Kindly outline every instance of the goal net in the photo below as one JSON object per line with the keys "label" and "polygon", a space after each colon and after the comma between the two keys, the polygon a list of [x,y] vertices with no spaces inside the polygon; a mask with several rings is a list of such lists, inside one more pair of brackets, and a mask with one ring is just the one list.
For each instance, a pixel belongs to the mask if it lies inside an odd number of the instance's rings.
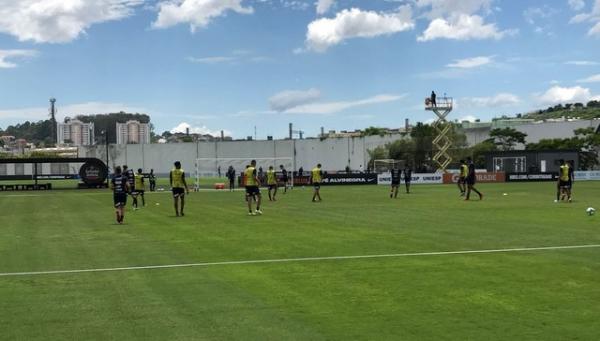
{"label": "goal net", "polygon": [[227,177],[228,171],[232,166],[235,176],[235,187],[243,186],[241,178],[247,165],[250,165],[251,160],[256,160],[256,169],[261,183],[266,184],[266,174],[271,165],[275,170],[279,185],[283,185],[283,173],[280,167],[282,165],[287,172],[288,178],[288,186],[293,186],[293,168],[294,166],[292,157],[278,157],[274,158],[197,158],[195,164],[196,169],[195,176],[195,189],[208,188],[215,188],[215,184],[220,183],[224,183],[228,184],[229,181]]}
{"label": "goal net", "polygon": [[373,161],[373,168],[374,172],[379,174],[386,173],[390,172],[391,169],[394,169],[394,167],[401,168],[403,167],[405,163],[403,160],[385,159],[377,159]]}

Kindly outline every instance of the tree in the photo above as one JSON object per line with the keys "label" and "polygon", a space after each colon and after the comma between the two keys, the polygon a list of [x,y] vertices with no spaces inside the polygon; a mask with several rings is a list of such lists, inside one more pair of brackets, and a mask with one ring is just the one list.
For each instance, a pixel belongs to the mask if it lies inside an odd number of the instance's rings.
{"label": "tree", "polygon": [[388,144],[387,147],[390,159],[399,160],[403,160],[408,162],[414,165],[415,151],[415,143],[413,139],[400,139]]}
{"label": "tree", "polygon": [[376,136],[374,135],[384,136],[386,132],[386,129],[384,128],[380,128],[372,126],[369,127],[363,130],[362,135],[365,136]]}
{"label": "tree", "polygon": [[508,127],[506,128],[498,128],[490,130],[490,136],[493,140],[496,145],[499,146],[501,150],[506,151],[512,150],[517,143],[525,144],[525,138],[527,134],[520,132],[513,128]]}
{"label": "tree", "polygon": [[369,164],[367,165],[371,166],[373,165],[375,160],[388,159],[389,157],[388,150],[385,148],[387,147],[379,146],[371,150],[366,150],[369,155]]}
{"label": "tree", "polygon": [[488,139],[476,145],[471,148],[471,152],[474,164],[478,168],[486,168],[486,163],[485,154],[498,150],[496,143],[492,139]]}
{"label": "tree", "polygon": [[433,147],[432,142],[436,133],[434,128],[432,126],[428,125],[418,122],[411,131],[411,137],[413,140],[415,145],[414,150],[414,168],[420,171],[425,171],[427,167],[426,161],[431,159],[431,155],[433,151]]}

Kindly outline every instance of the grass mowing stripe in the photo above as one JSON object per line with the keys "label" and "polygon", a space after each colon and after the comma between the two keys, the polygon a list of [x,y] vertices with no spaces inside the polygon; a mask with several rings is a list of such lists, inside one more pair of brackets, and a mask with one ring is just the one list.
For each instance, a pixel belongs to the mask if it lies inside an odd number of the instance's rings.
{"label": "grass mowing stripe", "polygon": [[586,245],[549,246],[543,247],[530,247],[499,249],[471,250],[406,253],[370,255],[336,256],[295,258],[229,261],[214,262],[160,265],[138,266],[109,268],[87,269],[63,270],[28,272],[0,273],[0,277],[29,276],[59,274],[124,271],[139,270],[161,269],[191,267],[203,267],[223,265],[233,265],[256,264],[319,261],[363,259],[409,257],[428,256],[451,255],[482,254],[497,253],[520,252],[542,251],[555,250],[595,248],[600,248],[600,244],[590,244]]}

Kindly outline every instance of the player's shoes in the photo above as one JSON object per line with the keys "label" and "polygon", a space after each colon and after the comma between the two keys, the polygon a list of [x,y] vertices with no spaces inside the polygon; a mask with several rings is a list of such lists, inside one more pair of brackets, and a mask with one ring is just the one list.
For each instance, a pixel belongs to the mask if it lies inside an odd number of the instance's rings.
{"label": "player's shoes", "polygon": [[572,203],[572,198],[568,198],[568,203]]}
{"label": "player's shoes", "polygon": [[257,215],[261,215],[264,213],[260,210],[255,210],[254,214],[255,213]]}
{"label": "player's shoes", "polygon": [[253,212],[248,212],[248,216],[254,216],[257,215]]}

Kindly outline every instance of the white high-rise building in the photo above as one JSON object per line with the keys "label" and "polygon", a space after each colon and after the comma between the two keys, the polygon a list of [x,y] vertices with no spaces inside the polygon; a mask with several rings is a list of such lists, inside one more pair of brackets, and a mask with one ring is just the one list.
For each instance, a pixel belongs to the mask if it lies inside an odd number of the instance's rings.
{"label": "white high-rise building", "polygon": [[64,123],[57,123],[57,143],[60,145],[66,144],[70,144],[74,146],[85,146],[94,144],[94,123],[85,123],[81,121],[75,119],[73,120],[69,120]]}
{"label": "white high-rise building", "polygon": [[124,123],[117,123],[116,126],[117,140],[117,144],[146,144],[150,143],[150,125],[147,123],[140,123],[139,121],[131,120]]}

